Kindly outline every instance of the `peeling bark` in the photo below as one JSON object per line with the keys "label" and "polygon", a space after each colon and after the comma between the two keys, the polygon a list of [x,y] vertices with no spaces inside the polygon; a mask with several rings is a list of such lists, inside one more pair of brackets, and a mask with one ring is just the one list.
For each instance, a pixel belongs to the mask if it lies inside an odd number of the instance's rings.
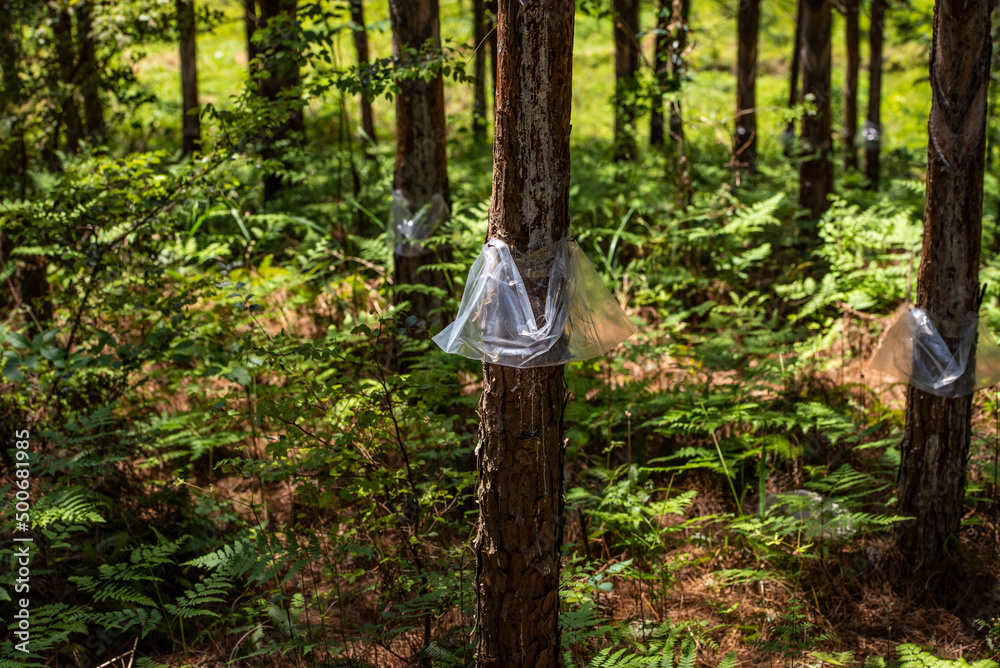
{"label": "peeling bark", "polygon": [[[930,63],[932,102],[929,125],[928,171],[922,253],[917,286],[917,305],[925,309],[950,347],[957,346],[964,314],[976,312],[978,295],[988,82],[991,56],[991,0],[937,0]],[[898,513],[917,518],[899,526],[897,537],[902,554],[917,571],[936,567],[948,541],[958,536],[963,509],[967,460],[971,435],[972,395],[955,399],[941,398],[910,387],[907,396],[906,423],[899,476]]]}
{"label": "peeling bark", "polygon": [[[477,463],[479,475],[476,493],[480,511],[475,547],[477,554],[477,667],[486,668],[525,666],[544,668],[562,666],[558,618],[560,553],[563,531],[563,417],[567,396],[562,366],[522,370],[484,363],[484,388],[478,411],[481,419]],[[550,0],[546,3],[500,0],[493,194],[487,238],[499,238],[519,252],[535,250],[564,237],[569,227],[570,127],[574,0]],[[545,280],[528,284],[534,303],[544,302]]]}

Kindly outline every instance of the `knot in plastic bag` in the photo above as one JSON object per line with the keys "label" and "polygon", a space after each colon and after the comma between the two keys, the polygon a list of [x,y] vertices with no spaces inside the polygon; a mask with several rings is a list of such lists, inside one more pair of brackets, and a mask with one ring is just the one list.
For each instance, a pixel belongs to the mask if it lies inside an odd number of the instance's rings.
{"label": "knot in plastic bag", "polygon": [[954,351],[940,333],[927,312],[921,308],[909,308],[889,329],[871,362],[870,367],[934,395],[952,398],[968,395],[979,389],[991,386],[1000,381],[1000,349],[989,330],[976,314],[966,314],[962,319]]}
{"label": "knot in plastic bag", "polygon": [[419,242],[432,236],[437,230],[451,216],[446,203],[441,194],[434,194],[421,206],[415,209],[414,205],[406,196],[402,190],[394,190],[388,239],[394,253],[399,256],[411,257],[421,255],[425,252],[424,246]]}
{"label": "knot in plastic bag", "polygon": [[471,267],[456,319],[432,339],[446,352],[505,366],[524,368],[558,365],[602,355],[637,331],[612,296],[589,260],[574,241],[565,240],[548,245],[515,261],[510,248],[502,240],[494,239],[486,244]]}

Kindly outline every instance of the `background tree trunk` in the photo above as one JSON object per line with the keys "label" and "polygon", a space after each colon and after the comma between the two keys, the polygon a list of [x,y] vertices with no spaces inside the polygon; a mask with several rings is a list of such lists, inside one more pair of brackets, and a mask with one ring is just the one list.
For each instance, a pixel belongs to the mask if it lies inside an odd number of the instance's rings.
{"label": "background tree trunk", "polygon": [[[20,107],[24,104],[20,72],[21,47],[19,37],[15,31],[13,17],[11,11],[1,11],[0,16],[0,66],[3,86],[0,90],[0,124],[9,138],[6,147],[0,148],[0,190],[24,198],[26,191],[27,153],[24,138],[23,111]],[[5,303],[0,298],[0,307]]]}
{"label": "background tree trunk", "polygon": [[[563,528],[563,415],[567,398],[563,366],[521,369],[484,364],[484,387],[479,409],[481,419],[477,466],[479,474],[476,493],[480,511],[475,547],[477,555],[476,608],[477,667],[506,668],[513,666],[548,668],[562,666],[558,618],[560,557]],[[498,71],[497,106],[509,112],[496,115],[493,193],[487,239],[499,238],[518,251],[532,251],[565,237],[569,224],[570,151],[569,146],[572,93],[572,54],[575,0],[552,0],[522,4],[517,0],[501,0],[499,11],[500,59]],[[534,299],[543,298],[547,287],[543,279],[528,285]]]}
{"label": "background tree trunk", "polygon": [[[440,194],[450,208],[450,191],[447,167],[445,111],[443,78],[439,74],[428,79],[412,78],[399,82],[400,92],[396,95],[397,145],[394,178],[394,189],[403,191],[413,212],[428,203],[433,195]],[[390,0],[389,7],[393,31],[393,53],[406,62],[406,48],[420,49],[429,42],[436,51],[441,50],[438,0]],[[404,286],[421,285],[442,288],[448,287],[443,272],[422,270],[424,265],[450,259],[450,251],[439,248],[438,258],[430,251],[417,256],[395,256],[394,282],[398,291]],[[420,291],[408,291],[412,313],[423,319],[442,301]]]}
{"label": "background tree trunk", "polygon": [[865,143],[865,162],[864,167],[865,175],[869,183],[868,188],[877,190],[880,178],[880,156],[881,134],[880,112],[883,51],[883,41],[884,19],[886,8],[886,0],[872,0],[869,39],[870,48],[869,75],[869,89],[867,122],[874,127],[879,134],[875,142],[866,136]]}
{"label": "background tree trunk", "polygon": [[755,173],[757,156],[756,116],[755,109],[756,105],[755,96],[757,64],[757,50],[760,10],[760,0],[744,0],[739,3],[738,23],[737,92],[734,155],[734,161],[737,165],[746,167],[750,173]]}
{"label": "background tree trunk", "polygon": [[[671,76],[677,90],[682,90],[683,81],[687,78],[687,69],[685,60],[688,43],[690,0],[673,0],[672,11],[673,34],[671,44],[670,64]],[[693,198],[686,150],[681,101],[677,99],[670,102],[670,136],[676,143],[676,172],[678,188],[680,195],[679,207],[683,210],[689,206]]]}
{"label": "background tree trunk", "polygon": [[859,0],[844,0],[844,7],[846,42],[847,61],[845,74],[844,103],[843,154],[844,156],[844,169],[856,169],[858,165],[857,160],[857,150],[855,146],[857,130],[857,100],[859,61]]}
{"label": "background tree trunk", "polygon": [[77,37],[79,45],[79,79],[80,89],[83,100],[84,122],[87,136],[91,142],[98,144],[103,142],[106,132],[106,127],[101,93],[103,86],[97,61],[95,45],[92,34],[92,3],[88,1],[77,6]]}
{"label": "background tree trunk", "polygon": [[486,88],[485,84],[486,68],[486,51],[489,47],[482,42],[486,36],[486,10],[484,0],[473,0],[473,38],[475,51],[474,58],[474,80],[473,131],[473,137],[476,142],[484,142],[486,137]]}
{"label": "background tree trunk", "polygon": [[257,55],[257,47],[253,40],[253,36],[257,26],[257,17],[256,4],[255,0],[244,0],[244,17],[246,33],[247,51],[247,55],[249,70],[251,77],[255,76],[252,64]]}
{"label": "background tree trunk", "polygon": [[[802,0],[797,0],[794,24],[793,50],[791,64],[789,72],[789,97],[788,108],[793,108],[800,103],[799,86],[799,78],[801,70],[802,30]],[[785,150],[786,155],[791,155],[795,134],[795,120],[789,122],[785,133],[787,138]]]}
{"label": "background tree trunk", "polygon": [[[929,126],[928,172],[922,252],[917,287],[917,305],[927,310],[942,336],[955,349],[965,315],[977,312],[978,300],[988,82],[991,56],[991,0],[936,0],[930,63],[932,98]],[[964,499],[966,464],[970,444],[972,395],[950,400],[909,387],[907,396],[906,423],[899,476],[898,513],[917,518],[898,527],[898,544],[903,555],[917,571],[938,567],[947,540],[958,535]]]}
{"label": "background tree trunk", "polygon": [[831,32],[832,14],[830,0],[801,0],[802,54],[802,88],[805,96],[811,96],[816,106],[815,113],[804,116],[802,124],[802,137],[807,157],[800,165],[800,184],[799,205],[809,210],[812,219],[817,221],[829,206],[828,197],[833,187],[833,166],[830,160],[830,153],[832,148],[830,99],[831,87]]}
{"label": "background tree trunk", "polygon": [[176,8],[179,34],[182,92],[182,154],[186,156],[201,149],[201,134],[198,95],[198,84],[196,54],[196,24],[194,0],[176,0]]}
{"label": "background tree trunk", "polygon": [[670,25],[672,4],[671,0],[660,0],[657,16],[656,27],[657,32],[654,43],[654,75],[656,79],[656,86],[652,103],[650,126],[650,143],[652,147],[661,148],[664,143],[664,130],[663,97],[666,91],[667,80],[669,71],[669,46],[670,42],[668,30]]}
{"label": "background tree trunk", "polygon": [[[295,53],[293,45],[273,32],[269,36],[274,53],[269,56],[265,65],[266,75],[261,78],[260,87],[262,97],[275,104],[284,98],[283,92],[299,86],[301,82],[299,67],[299,54]],[[265,139],[263,154],[265,158],[272,159],[278,156],[280,151],[276,149],[275,145],[289,138],[289,134],[301,134],[304,130],[304,111],[300,101],[295,101],[289,105],[287,121],[271,131]],[[295,20],[297,11],[297,0],[258,0],[258,28],[267,28],[271,21],[283,15]],[[268,172],[264,177],[264,201],[269,201],[279,192],[288,186],[280,175]]]}
{"label": "background tree trunk", "polygon": [[635,102],[639,56],[639,45],[637,39],[639,16],[639,0],[613,0],[616,75],[615,102],[614,157],[616,161],[636,159],[635,126],[636,106]]}
{"label": "background tree trunk", "polygon": [[55,135],[52,141],[53,150],[57,150],[59,145],[58,138],[59,125],[65,126],[65,149],[70,153],[76,153],[79,148],[79,143],[83,136],[83,126],[76,98],[77,91],[76,82],[76,66],[72,18],[65,8],[49,10],[55,13],[53,25],[54,41],[57,53],[58,83],[60,90],[60,122],[56,122]]}
{"label": "background tree trunk", "polygon": [[490,59],[490,74],[493,85],[494,97],[496,90],[496,83],[498,63],[498,40],[496,26],[497,10],[498,12],[497,0],[486,0],[486,9],[489,13],[489,18],[486,28],[487,32],[487,43],[489,47]]}
{"label": "background tree trunk", "polygon": [[[363,12],[363,0],[350,0],[351,21],[355,24],[353,33],[356,53],[359,65],[369,64],[369,52],[367,30]],[[374,125],[371,102],[368,96],[362,93],[361,98],[362,125],[366,143],[374,144],[377,140]],[[371,151],[366,151],[366,155],[373,155]]]}

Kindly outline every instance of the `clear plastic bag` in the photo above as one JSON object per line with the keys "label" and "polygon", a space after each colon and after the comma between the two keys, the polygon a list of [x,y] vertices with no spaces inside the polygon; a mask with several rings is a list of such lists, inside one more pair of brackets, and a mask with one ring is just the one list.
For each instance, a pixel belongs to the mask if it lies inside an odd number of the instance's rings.
{"label": "clear plastic bag", "polygon": [[869,120],[863,122],[861,133],[857,137],[856,142],[858,146],[867,150],[879,148],[881,143],[881,137],[879,125]]}
{"label": "clear plastic bag", "polygon": [[446,203],[440,194],[433,195],[428,202],[414,212],[412,205],[402,190],[394,190],[391,214],[391,225],[388,231],[389,243],[396,255],[411,257],[424,254],[424,248],[420,241],[429,238],[451,216]]}
{"label": "clear plastic bag", "polygon": [[[953,398],[968,395],[979,389],[991,386],[1000,381],[1000,349],[988,329],[975,314],[967,314],[961,327],[961,337],[956,352],[952,352],[924,309],[910,307],[889,329],[871,362],[870,367],[937,396]],[[968,363],[974,355],[974,364]]]}
{"label": "clear plastic bag", "polygon": [[[434,337],[433,341],[446,352],[501,365],[522,368],[558,365],[602,355],[637,331],[603,283],[590,261],[575,242],[566,240],[549,245],[525,256],[516,263],[509,247],[502,240],[494,239],[487,243],[471,267],[456,320]],[[533,312],[530,294],[543,294],[543,287],[545,296],[544,309],[538,304]]]}

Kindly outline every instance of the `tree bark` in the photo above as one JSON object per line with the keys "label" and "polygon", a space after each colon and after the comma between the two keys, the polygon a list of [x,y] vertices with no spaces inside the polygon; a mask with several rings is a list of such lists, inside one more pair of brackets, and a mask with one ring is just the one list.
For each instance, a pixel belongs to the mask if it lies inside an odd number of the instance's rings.
{"label": "tree bark", "polygon": [[[396,95],[397,145],[394,176],[394,189],[403,191],[413,211],[427,204],[435,194],[440,194],[450,208],[450,191],[447,166],[444,88],[441,73],[426,79],[419,77],[399,81],[400,92]],[[390,0],[389,7],[393,33],[393,53],[403,66],[411,65],[407,49],[420,49],[429,43],[436,54],[441,50],[438,0]],[[397,289],[410,285],[422,285],[441,288],[447,287],[447,280],[442,272],[423,269],[424,265],[450,259],[450,250],[439,247],[437,257],[429,251],[415,257],[395,256],[394,282]],[[441,305],[441,300],[420,291],[411,291],[409,297],[412,314],[425,319],[431,311]]]}
{"label": "tree bark", "polygon": [[737,92],[734,155],[734,163],[739,167],[745,167],[751,174],[756,172],[757,151],[756,108],[755,94],[757,66],[757,50],[760,10],[760,0],[744,0],[739,3],[738,23]]}
{"label": "tree bark", "polygon": [[[70,153],[76,153],[79,149],[79,143],[83,136],[83,126],[76,98],[77,90],[75,72],[76,68],[75,51],[72,31],[73,27],[71,16],[65,8],[58,9],[54,8],[49,10],[55,13],[53,25],[55,47],[57,51],[58,85],[60,92],[60,122],[56,123],[55,131],[58,136],[59,125],[65,126],[65,149]],[[59,144],[57,135],[52,142],[53,148],[57,148]]]}
{"label": "tree bark", "polygon": [[[265,63],[265,72],[260,82],[260,90],[262,97],[275,104],[288,99],[284,92],[299,86],[301,82],[299,66],[299,56],[286,36],[269,31],[270,48],[274,51],[269,54]],[[268,159],[276,158],[280,152],[275,146],[295,134],[301,134],[304,130],[304,111],[300,99],[289,101],[287,120],[272,130],[265,139],[263,154]],[[267,28],[277,17],[286,16],[294,23],[297,11],[297,0],[258,0],[258,28]],[[264,201],[269,201],[279,192],[287,187],[285,180],[278,174],[270,172],[264,175]]]}
{"label": "tree bark", "polygon": [[[688,42],[688,21],[690,9],[690,0],[673,0],[672,11],[673,37],[672,36],[670,63],[671,74],[676,90],[682,90],[682,82],[687,78],[687,69],[685,59]],[[685,210],[690,204],[693,198],[686,149],[681,100],[677,99],[670,102],[670,136],[676,143],[676,172],[681,211]]]}
{"label": "tree bark", "polygon": [[802,138],[807,155],[800,166],[800,184],[799,205],[809,210],[811,220],[818,220],[829,207],[828,197],[833,187],[833,166],[830,159],[832,145],[830,100],[831,84],[831,32],[832,14],[830,0],[801,0],[802,34],[802,86],[805,96],[811,98],[816,107],[815,112],[802,117]]}
{"label": "tree bark", "polygon": [[[359,65],[367,65],[369,61],[369,50],[367,32],[363,11],[363,0],[351,0],[350,4],[351,12],[351,20],[355,24],[353,33],[356,53]],[[361,99],[362,125],[365,136],[365,143],[372,145],[377,141],[375,131],[372,110],[371,99],[362,92]],[[366,155],[375,156],[371,151],[366,151]]]}
{"label": "tree bark", "polygon": [[480,144],[486,140],[486,88],[485,84],[486,70],[486,51],[487,47],[483,42],[486,36],[486,9],[484,0],[473,0],[473,38],[475,51],[474,56],[474,98],[472,127],[474,140]]}
{"label": "tree bark", "polygon": [[[3,86],[0,90],[0,122],[7,130],[8,140],[5,147],[0,148],[0,190],[22,197],[26,194],[27,154],[24,138],[23,109],[21,108],[24,103],[20,75],[20,58],[21,46],[11,11],[8,8],[0,12],[0,66]],[[5,303],[0,298],[0,307]]]}
{"label": "tree bark", "polygon": [[[799,86],[799,78],[801,71],[802,25],[802,0],[796,0],[796,11],[793,30],[794,30],[792,59],[789,74],[789,82],[790,82],[788,106],[790,110],[800,103]],[[787,138],[785,150],[786,155],[790,156],[796,132],[794,120],[788,122],[785,133]]]}
{"label": "tree bark", "polygon": [[886,10],[886,0],[872,0],[869,38],[870,50],[869,73],[869,92],[866,134],[872,127],[877,134],[874,138],[865,136],[865,156],[864,169],[869,189],[877,190],[880,179],[880,162],[881,128],[880,116],[881,86],[883,63],[883,40],[884,18]]}
{"label": "tree bark", "polygon": [[843,164],[845,169],[857,169],[857,150],[855,146],[857,130],[857,100],[859,61],[859,0],[844,0],[844,7],[846,42],[847,61],[845,75],[844,101]]}
{"label": "tree bark", "polygon": [[[563,528],[563,416],[567,398],[563,366],[520,369],[484,364],[484,388],[478,411],[481,419],[477,463],[479,474],[476,493],[480,511],[475,547],[477,555],[477,608],[476,613],[477,665],[481,668],[507,668],[513,666],[546,668],[562,666],[558,618],[560,557]],[[572,54],[575,0],[552,0],[522,4],[517,0],[500,0],[497,108],[506,110],[496,115],[493,193],[487,239],[501,238],[517,252],[533,251],[565,237],[569,226],[570,149],[569,144],[572,95]],[[528,283],[533,302],[544,301],[545,279]]]}
{"label": "tree bark", "polygon": [[[957,344],[964,316],[977,312],[978,300],[988,82],[991,57],[991,0],[936,0],[930,62],[932,101],[929,123],[928,171],[922,253],[917,286],[917,305],[925,309],[951,348]],[[939,397],[910,387],[907,396],[906,421],[899,476],[899,514],[917,518],[899,526],[897,537],[900,550],[916,571],[925,571],[937,566],[948,540],[957,538],[962,517],[967,458],[970,444],[972,395],[953,399]]]}
{"label": "tree bark", "polygon": [[666,91],[669,68],[669,48],[670,41],[668,32],[671,18],[672,0],[660,0],[656,26],[657,32],[654,44],[654,75],[656,80],[654,97],[652,101],[650,125],[650,143],[652,147],[658,148],[664,145],[664,129],[663,98]]}
{"label": "tree bark", "polygon": [[613,0],[613,11],[615,46],[616,79],[615,94],[614,160],[636,160],[635,122],[636,110],[637,76],[639,57],[639,45],[637,39],[639,16],[639,0]]}
{"label": "tree bark", "polygon": [[257,45],[254,43],[253,38],[257,25],[257,17],[256,4],[255,0],[244,0],[244,18],[246,34],[248,69],[251,78],[256,75],[253,68],[253,62],[257,55]]}
{"label": "tree bark", "polygon": [[84,123],[88,139],[94,143],[102,143],[106,134],[106,128],[101,92],[103,85],[96,57],[96,50],[93,37],[92,14],[92,3],[88,1],[80,4],[76,10],[79,51],[79,76],[80,90],[83,100]]}
{"label": "tree bark", "polygon": [[498,12],[497,0],[486,0],[486,9],[489,13],[489,19],[487,23],[487,42],[489,46],[490,58],[490,74],[493,85],[494,96],[495,96],[498,61],[498,40],[496,26],[497,10]]}
{"label": "tree bark", "polygon": [[198,95],[198,83],[196,57],[196,24],[194,0],[176,0],[176,8],[178,21],[182,92],[182,154],[186,156],[201,149],[201,134]]}

